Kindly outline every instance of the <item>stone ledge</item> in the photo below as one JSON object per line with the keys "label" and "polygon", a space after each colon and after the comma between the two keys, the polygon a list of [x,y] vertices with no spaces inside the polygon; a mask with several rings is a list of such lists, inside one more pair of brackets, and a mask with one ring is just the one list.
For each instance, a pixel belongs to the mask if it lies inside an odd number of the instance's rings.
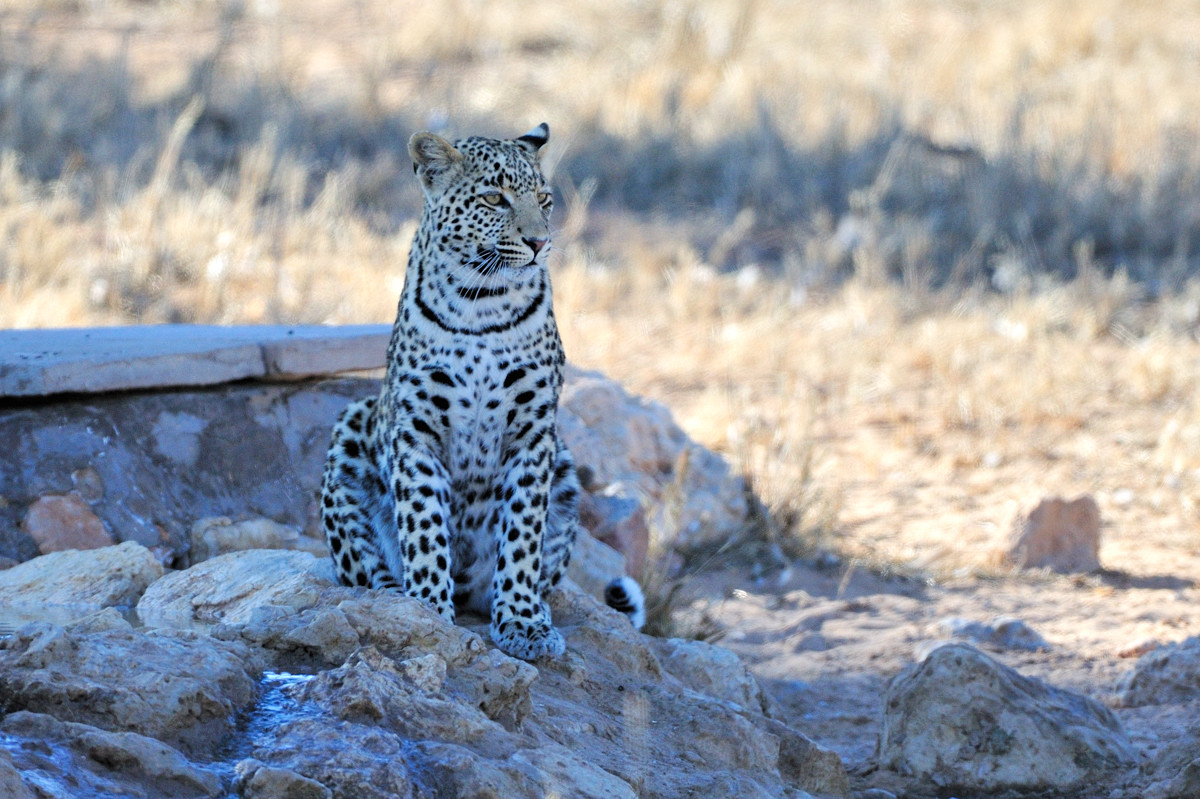
{"label": "stone ledge", "polygon": [[98,393],[136,389],[213,385],[245,379],[290,379],[383,367],[391,326],[387,325],[325,326],[244,326],[162,325],[150,326],[0,331],[0,397],[33,397],[72,393]]}

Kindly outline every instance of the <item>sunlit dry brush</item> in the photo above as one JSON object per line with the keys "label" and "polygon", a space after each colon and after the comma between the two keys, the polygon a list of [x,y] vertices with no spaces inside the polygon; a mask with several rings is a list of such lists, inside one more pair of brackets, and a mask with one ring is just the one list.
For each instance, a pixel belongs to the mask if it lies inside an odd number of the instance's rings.
{"label": "sunlit dry brush", "polygon": [[1200,423],[1194,333],[1200,320],[1200,153],[1199,6],[1179,0],[1135,8],[1115,0],[991,3],[901,2],[572,2],[528,8],[511,0],[489,2],[81,3],[26,0],[0,6],[0,324],[30,326],[171,322],[388,322],[393,316],[419,200],[403,144],[414,130],[513,135],[546,118],[556,132],[545,161],[557,170],[556,301],[569,357],[669,403],[692,434],[726,453],[750,478],[789,547],[824,545],[831,529],[846,533],[845,548],[900,562],[950,569],[976,563],[1008,509],[1046,492],[1099,492],[1117,554],[1137,554],[1122,525],[1153,514],[1162,537],[1183,540],[1200,513]]}
{"label": "sunlit dry brush", "polygon": [[[640,3],[571,2],[526,13],[511,2],[441,4],[362,2],[111,4],[85,7],[49,1],[8,3],[0,17],[5,116],[0,121],[0,148],[18,154],[21,174],[82,201],[83,242],[145,238],[137,222],[103,224],[92,212],[130,204],[151,183],[190,198],[211,189],[248,203],[213,209],[236,239],[267,234],[261,226],[311,225],[304,213],[321,198],[330,213],[366,218],[379,236],[416,214],[417,194],[403,181],[403,139],[422,126],[503,133],[544,117],[555,122],[554,153],[564,194],[595,180],[586,194],[618,231],[606,239],[599,221],[579,231],[591,242],[619,241],[629,218],[674,230],[720,270],[759,262],[807,286],[859,273],[869,279],[901,278],[913,291],[949,281],[969,284],[984,276],[1012,289],[1043,273],[1073,275],[1081,257],[1171,287],[1196,266],[1194,193],[1200,157],[1195,148],[1200,88],[1193,79],[1200,10],[1183,1],[1134,11],[1119,2],[1024,2],[1003,4],[750,2]],[[199,271],[217,254],[214,242],[164,254],[182,275],[164,274],[159,294]],[[176,152],[169,149],[172,131],[196,97],[203,104]],[[100,260],[121,270],[130,256],[118,243]],[[55,272],[61,261],[25,256],[37,275]],[[301,237],[271,234],[264,259]],[[283,298],[276,313],[313,316],[314,312]],[[622,267],[636,258],[617,247]],[[137,318],[143,302],[119,312]]]}

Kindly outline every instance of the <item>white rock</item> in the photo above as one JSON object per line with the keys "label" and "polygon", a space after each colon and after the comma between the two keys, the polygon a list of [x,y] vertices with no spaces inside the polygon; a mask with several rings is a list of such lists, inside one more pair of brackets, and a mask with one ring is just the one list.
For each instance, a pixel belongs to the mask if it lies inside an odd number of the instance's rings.
{"label": "white rock", "polygon": [[[138,604],[148,621],[200,630],[134,629],[109,610],[68,628],[29,625],[0,647],[0,688],[8,709],[35,708],[63,720],[155,737],[187,754],[210,754],[236,733],[231,719],[244,717],[252,746],[241,751],[234,788],[240,797],[262,799],[280,796],[379,798],[475,795],[537,798],[567,789],[579,797],[770,797],[847,796],[847,778],[839,757],[769,715],[756,681],[734,655],[710,645],[684,641],[657,642],[635,631],[624,617],[573,588],[552,594],[551,609],[568,646],[562,659],[532,665],[509,657],[486,642],[487,620],[467,614],[451,625],[426,604],[388,592],[334,586],[326,560],[287,550],[253,550],[219,556],[159,580]],[[256,675],[290,658],[315,675],[266,691],[257,709]]]}
{"label": "white rock", "polygon": [[327,556],[326,542],[303,536],[297,527],[280,523],[267,518],[257,517],[235,522],[228,517],[207,517],[193,523],[190,533],[189,561],[193,565],[225,553],[257,549],[296,549],[306,551],[318,557]]}
{"label": "white rock", "polygon": [[170,574],[158,581],[142,597],[137,606],[138,616],[148,626],[184,628],[213,623],[242,624],[249,622],[254,608],[271,605],[299,610],[314,606],[323,590],[334,586],[331,564],[327,558],[320,559],[307,552],[283,550],[247,550],[218,556],[185,570]]}
{"label": "white rock", "polygon": [[43,555],[0,572],[0,605],[19,614],[33,612],[32,618],[48,618],[58,621],[108,607],[130,607],[136,604],[148,586],[163,575],[163,567],[149,550],[135,542],[126,542],[119,545],[88,550],[67,550]]}

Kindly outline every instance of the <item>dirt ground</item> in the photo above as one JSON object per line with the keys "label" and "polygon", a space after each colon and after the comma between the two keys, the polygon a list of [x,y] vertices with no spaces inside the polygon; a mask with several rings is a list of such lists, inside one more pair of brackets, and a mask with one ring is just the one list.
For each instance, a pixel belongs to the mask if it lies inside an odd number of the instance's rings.
{"label": "dirt ground", "polygon": [[[1127,651],[1146,641],[1170,644],[1200,633],[1200,521],[1198,517],[1200,348],[1193,337],[1158,331],[1171,312],[1167,303],[1139,307],[1139,335],[1131,337],[1101,312],[1103,293],[1061,294],[905,315],[902,296],[850,288],[828,304],[808,304],[759,327],[743,318],[714,334],[706,374],[729,374],[726,391],[697,390],[640,364],[632,347],[608,358],[612,373],[633,389],[666,403],[689,434],[729,456],[774,511],[807,513],[794,530],[837,559],[802,558],[758,577],[751,567],[724,562],[688,579],[691,616],[709,618],[720,629],[720,642],[743,657],[787,709],[794,725],[840,753],[861,787],[875,784],[903,793],[871,770],[884,686],[942,636],[935,625],[952,616],[980,622],[1011,616],[1034,628],[1050,645],[1046,652],[991,652],[999,661],[1053,685],[1089,695],[1113,709],[1150,764],[1186,731],[1200,729],[1200,705],[1116,708],[1117,683],[1136,661]],[[1050,495],[1071,498],[1086,494],[1095,500],[1101,513],[1100,572],[1078,576],[1016,571],[997,558],[1013,523]]]}
{"label": "dirt ground", "polygon": [[[1036,652],[980,648],[1021,673],[1096,699],[1114,711],[1149,768],[1164,748],[1200,726],[1200,703],[1122,709],[1116,700],[1119,681],[1149,642],[1168,643],[1200,632],[1200,592],[1193,580],[1196,552],[1181,553],[1166,541],[1146,535],[1131,570],[1107,569],[1091,575],[1061,576],[1046,573],[968,574],[937,579],[883,574],[855,561],[829,558],[804,561],[755,579],[741,566],[708,571],[689,583],[689,611],[720,629],[720,644],[742,656],[797,728],[841,754],[857,791],[879,786],[905,797],[911,786],[895,775],[874,769],[873,758],[881,723],[882,695],[890,679],[923,656],[930,646],[947,637],[937,622],[954,617],[983,622],[1005,617],[1022,620],[1045,639],[1050,648]],[[1115,562],[1124,548],[1111,542],[1101,550],[1106,562]],[[1088,795],[1109,796],[1112,785]],[[1141,529],[1156,530],[1152,518]]]}
{"label": "dirt ground", "polygon": [[[812,481],[837,510],[821,547],[838,555],[799,558],[788,568],[754,569],[726,562],[688,579],[688,613],[717,627],[720,644],[738,653],[768,687],[797,728],[841,754],[858,790],[881,786],[903,797],[912,786],[872,767],[882,712],[881,694],[890,680],[945,637],[937,622],[954,617],[985,623],[1004,616],[1021,620],[1046,640],[1044,652],[983,650],[1019,672],[1094,698],[1114,711],[1151,771],[1171,744],[1200,729],[1200,703],[1127,708],[1117,706],[1118,683],[1151,643],[1167,644],[1200,634],[1200,543],[1193,499],[1194,450],[1190,447],[1197,352],[1194,342],[1168,338],[1132,347],[1102,335],[1091,340],[1052,334],[1038,346],[1016,343],[988,357],[994,333],[971,335],[952,318],[935,316],[917,324],[933,328],[930,339],[981,354],[958,372],[924,367],[925,360],[942,358],[937,347],[914,351],[918,337],[906,323],[890,327],[892,358],[863,369],[881,389],[857,392],[819,333],[802,333],[793,346],[825,353],[824,369],[812,369],[817,390],[835,398],[815,407],[809,433],[815,451]],[[1100,572],[1077,575],[1013,570],[997,558],[1012,525],[1046,496],[1092,495],[1101,510]],[[682,392],[661,392],[687,428],[704,416],[703,404]],[[966,424],[954,419],[954,397],[995,409]],[[841,364],[869,363],[862,337],[843,339]],[[1020,362],[1032,371],[1056,373],[1055,384],[1028,389]],[[1164,384],[1144,376],[1161,367],[1173,375]],[[988,364],[1008,376],[988,385]],[[822,330],[825,321],[816,317],[803,330]],[[1105,786],[1091,795],[1108,797],[1115,786]]]}

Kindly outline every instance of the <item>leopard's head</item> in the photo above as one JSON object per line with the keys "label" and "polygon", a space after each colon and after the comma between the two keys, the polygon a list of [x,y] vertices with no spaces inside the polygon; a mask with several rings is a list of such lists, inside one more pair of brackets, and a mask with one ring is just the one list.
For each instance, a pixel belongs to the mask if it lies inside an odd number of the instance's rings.
{"label": "leopard's head", "polygon": [[513,140],[473,137],[450,142],[434,133],[419,133],[410,138],[409,151],[425,194],[423,225],[429,227],[430,245],[453,263],[466,264],[481,274],[494,275],[543,266],[550,247],[549,217],[553,206],[553,196],[540,166],[539,151],[549,138],[549,127],[544,123],[528,133]]}

